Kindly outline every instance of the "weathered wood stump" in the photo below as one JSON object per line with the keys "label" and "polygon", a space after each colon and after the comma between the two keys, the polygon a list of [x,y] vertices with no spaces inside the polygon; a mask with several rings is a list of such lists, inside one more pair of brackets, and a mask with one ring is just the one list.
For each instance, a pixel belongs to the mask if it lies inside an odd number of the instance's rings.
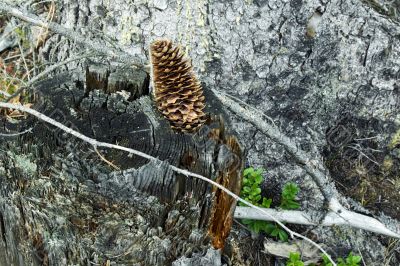
{"label": "weathered wood stump", "polygon": [[[224,193],[215,190],[206,182],[177,174],[170,169],[168,165],[174,165],[216,180],[238,194],[243,166],[241,146],[224,125],[227,121],[221,106],[211,93],[206,91],[206,111],[209,115],[207,123],[197,132],[192,134],[178,133],[172,130],[167,122],[158,112],[149,94],[149,76],[143,71],[90,62],[77,70],[59,74],[35,84],[36,102],[33,108],[91,138],[136,149],[156,157],[160,161],[152,161],[120,151],[100,149],[96,151],[88,144],[76,139],[54,127],[30,117],[14,124],[14,130],[32,127],[33,132],[1,143],[2,148],[0,169],[1,191],[0,220],[2,237],[0,243],[4,252],[3,259],[9,265],[55,265],[88,264],[103,265],[108,263],[122,265],[168,265],[181,258],[175,265],[190,265],[191,257],[198,263],[205,265],[221,265],[220,252],[211,247],[223,248],[225,239],[229,234],[235,202]],[[10,128],[10,122],[4,119],[1,127]]]}

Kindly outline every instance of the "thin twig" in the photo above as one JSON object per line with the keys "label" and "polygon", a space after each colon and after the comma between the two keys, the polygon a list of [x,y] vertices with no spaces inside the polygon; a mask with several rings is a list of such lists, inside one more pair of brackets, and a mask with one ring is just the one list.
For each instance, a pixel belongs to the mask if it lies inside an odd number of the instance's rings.
{"label": "thin twig", "polygon": [[236,97],[226,93],[220,92],[221,94],[243,104],[245,106],[260,114],[262,116],[269,120],[275,127],[276,125],[273,119],[267,115],[260,111],[254,107],[248,104],[244,101]]}
{"label": "thin twig", "polygon": [[10,94],[5,91],[1,90],[0,89],[0,94],[1,94],[6,97],[10,97]]}
{"label": "thin twig", "polygon": [[97,56],[94,54],[86,54],[82,55],[79,55],[75,57],[70,58],[66,60],[53,65],[47,68],[43,71],[34,77],[25,84],[22,86],[15,92],[4,101],[5,102],[9,102],[9,101],[17,96],[25,90],[29,90],[35,82],[46,76],[47,76],[56,69],[62,66],[71,62],[83,59],[88,57],[95,56]]}
{"label": "thin twig", "polygon": [[368,140],[377,138],[379,136],[374,136],[372,137],[360,138],[356,138],[353,140],[359,141]]}
{"label": "thin twig", "polygon": [[3,137],[13,137],[23,135],[27,133],[31,133],[33,128],[29,128],[29,129],[22,131],[24,132],[12,133],[6,134],[4,133],[0,133],[0,136]]}
{"label": "thin twig", "polygon": [[30,80],[30,76],[29,72],[30,72],[26,61],[25,56],[22,45],[21,44],[21,40],[20,42],[19,40],[18,45],[21,55],[21,57],[23,61],[25,68],[25,70],[28,76],[28,80]]}
{"label": "thin twig", "polygon": [[367,264],[366,264],[363,256],[358,246],[357,248],[360,255],[364,266],[367,266]]}
{"label": "thin twig", "polygon": [[[44,42],[47,36],[49,31],[48,28],[45,28],[41,27],[38,36],[36,46],[37,49],[42,41],[43,42]],[[55,13],[55,3],[51,1],[50,8],[46,17],[46,21],[49,22],[49,21],[53,21]]]}
{"label": "thin twig", "polygon": [[10,60],[20,57],[21,57],[21,54],[14,54],[16,55],[9,56],[3,59],[4,62]]}
{"label": "thin twig", "polygon": [[348,146],[348,147],[355,150],[361,154],[359,155],[361,155],[366,158],[370,161],[377,165],[378,166],[380,166],[380,164],[374,160],[372,159],[362,151],[354,145],[352,145]]}
{"label": "thin twig", "polygon": [[[152,156],[142,152],[136,150],[113,144],[104,142],[100,142],[94,139],[88,137],[52,119],[37,111],[30,108],[19,105],[7,103],[0,103],[0,108],[16,109],[22,112],[28,113],[32,115],[45,122],[57,127],[65,132],[74,136],[92,145],[95,149],[98,147],[102,147],[120,150],[128,152],[152,161],[160,162],[160,160]],[[234,193],[227,189],[223,186],[208,178],[198,174],[189,171],[185,169],[182,169],[172,165],[169,165],[170,169],[176,172],[184,175],[188,177],[194,177],[207,182],[211,184],[220,189],[232,197],[237,201],[241,202],[250,207],[257,210],[270,218],[284,229],[292,238],[297,237],[303,239],[316,247],[323,253],[328,257],[332,264],[332,265],[336,266],[335,262],[331,258],[329,255],[321,246],[310,239],[298,233],[293,231],[287,227],[281,222],[272,216],[261,208],[252,204],[241,198]]]}
{"label": "thin twig", "polygon": [[109,56],[113,59],[120,61],[139,68],[143,68],[143,64],[141,60],[137,57],[130,54],[126,52],[117,50],[113,48],[105,46],[97,42],[91,40],[85,36],[82,35],[73,30],[64,27],[59,24],[42,20],[41,18],[33,14],[29,13],[9,4],[0,1],[0,11],[6,12],[11,15],[27,22],[34,25],[49,29],[54,32],[74,41],[75,42],[85,46],[99,53]]}
{"label": "thin twig", "polygon": [[108,160],[99,152],[97,148],[95,148],[95,150],[99,157],[105,162],[109,165],[116,170],[120,171],[119,170],[121,169],[114,164]]}

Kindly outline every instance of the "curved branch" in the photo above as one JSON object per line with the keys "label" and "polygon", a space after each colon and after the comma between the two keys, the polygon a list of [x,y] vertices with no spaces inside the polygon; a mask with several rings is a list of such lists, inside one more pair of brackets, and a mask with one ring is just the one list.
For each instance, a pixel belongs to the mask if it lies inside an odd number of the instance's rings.
{"label": "curved branch", "polygon": [[[88,137],[68,127],[37,111],[27,107],[20,105],[13,104],[7,103],[0,103],[0,108],[14,109],[19,111],[28,113],[32,115],[45,122],[57,127],[65,132],[74,136],[90,144],[95,148],[100,147],[110,148],[125,151],[132,154],[139,156],[152,161],[156,161],[161,162],[160,160],[152,156],[142,152],[129,148],[109,143],[104,142],[100,142],[94,139]],[[232,197],[236,200],[243,203],[248,206],[267,216],[272,220],[282,227],[292,238],[297,237],[303,239],[316,247],[323,253],[328,257],[332,264],[336,266],[335,262],[334,262],[329,255],[321,246],[310,239],[298,233],[293,231],[287,227],[281,222],[269,213],[263,209],[250,203],[243,199],[238,196],[231,191],[225,188],[225,187],[206,177],[172,165],[168,165],[172,170],[183,175],[197,178],[207,182],[220,189]]]}
{"label": "curved branch", "polygon": [[311,160],[311,156],[299,148],[295,142],[280,131],[278,127],[264,121],[261,117],[256,115],[254,111],[251,111],[243,107],[230,98],[225,94],[214,89],[211,89],[217,97],[224,105],[238,116],[244,119],[259,129],[264,134],[274,141],[283,146],[286,151],[301,165],[317,184],[326,200],[329,202],[332,198],[337,198],[338,193],[334,187],[329,182],[326,174],[318,168],[318,164]]}

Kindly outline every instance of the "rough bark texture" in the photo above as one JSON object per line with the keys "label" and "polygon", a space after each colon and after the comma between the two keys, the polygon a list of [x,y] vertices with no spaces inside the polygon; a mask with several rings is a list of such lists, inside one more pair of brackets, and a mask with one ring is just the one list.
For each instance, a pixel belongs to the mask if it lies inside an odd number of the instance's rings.
{"label": "rough bark texture", "polygon": [[[221,177],[221,184],[225,178],[236,185],[236,194],[240,188],[242,165],[241,148],[234,137],[226,135],[222,116],[212,116],[207,126],[194,135],[177,133],[170,129],[167,121],[161,118],[148,95],[148,75],[144,72],[112,67],[89,62],[84,73],[85,66],[58,74],[35,85],[37,100],[33,108],[92,138],[109,143],[118,143],[141,151],[166,162],[150,161],[122,152],[99,150],[107,158],[122,171],[111,171],[109,166],[86,144],[76,140],[60,130],[30,118],[16,124],[17,128],[33,127],[32,133],[7,143],[4,148],[8,151],[0,155],[3,185],[1,219],[4,248],[7,254],[3,260],[9,264],[29,265],[35,263],[48,265],[114,262],[129,265],[166,265],[183,256],[190,256],[196,252],[201,254],[211,247],[209,239],[218,238],[212,230],[208,235],[209,223],[219,223],[219,219],[225,219],[231,222],[220,226],[227,232],[217,240],[221,249],[230,229],[235,201],[220,204],[214,200],[210,186],[204,182],[176,174],[168,167],[168,163],[214,179],[231,169],[236,173]],[[212,94],[206,94],[212,107],[207,109],[209,114],[223,112],[217,104],[213,104]],[[219,251],[209,250],[215,259],[221,261]],[[225,207],[229,209],[218,216],[214,210]],[[10,123],[3,121],[3,127],[10,128]]]}
{"label": "rough bark texture", "polygon": [[[57,2],[58,22],[106,45],[110,42],[148,61],[148,45],[156,38],[165,37],[185,45],[201,81],[209,88],[215,88],[238,97],[271,117],[284,133],[291,137],[299,147],[312,155],[317,167],[331,174],[332,180],[343,196],[339,199],[348,208],[375,216],[396,232],[400,232],[399,214],[400,116],[400,7],[396,1],[350,0],[208,1],[168,0],[134,1],[115,0],[105,1],[95,0],[89,1],[63,0]],[[5,171],[26,171],[12,175],[25,177],[2,185],[2,245],[29,237],[31,242],[21,254],[15,249],[6,249],[15,259],[27,262],[37,254],[41,260],[58,263],[99,258],[124,263],[124,259],[143,256],[143,263],[162,265],[175,259],[166,254],[178,256],[200,254],[206,249],[189,225],[193,221],[198,221],[198,208],[182,216],[179,211],[188,209],[177,204],[168,208],[154,199],[127,191],[126,176],[137,176],[137,171],[149,172],[153,165],[118,173],[105,174],[109,169],[102,162],[94,168],[93,161],[100,161],[97,155],[79,147],[82,155],[65,150],[50,155],[47,147],[59,147],[53,131],[47,138],[26,137],[2,146]],[[269,196],[278,198],[281,186],[289,180],[298,183],[301,189],[300,200],[303,209],[319,211],[324,209],[324,199],[313,179],[278,145],[268,139],[250,125],[229,115],[247,151],[247,165],[267,168],[265,188]],[[117,141],[122,144],[150,146],[140,141],[140,134],[150,141],[156,137],[149,137],[146,123],[159,124],[161,119],[147,120],[137,116],[139,137],[117,131],[131,118],[126,110],[138,108],[149,117],[156,117],[146,97],[121,106],[122,95],[107,96],[102,84],[96,84],[104,90],[71,91],[60,85],[57,92],[62,100],[68,99],[93,115],[81,117],[82,127],[98,139]],[[351,250],[361,252],[367,265],[398,265],[400,261],[399,245],[388,239],[347,228],[314,228],[310,234],[331,248],[331,252],[343,257]],[[63,37],[54,34],[40,51],[42,60],[57,62],[82,49]],[[110,152],[105,155],[126,169],[147,163],[139,158],[126,159],[125,154]],[[216,258],[210,250],[203,258],[181,258],[175,265],[198,265],[196,259],[207,265]],[[248,243],[237,246],[240,241],[232,244],[231,253],[235,262],[251,258],[239,257],[250,247]],[[182,238],[161,237],[168,229],[183,232],[187,225],[192,233]],[[96,217],[95,205],[104,201],[109,215]],[[183,147],[170,147],[158,150],[160,158],[167,159],[170,153]],[[94,238],[90,232],[94,228],[114,228],[116,233],[99,229],[100,237]],[[24,185],[28,179],[42,189],[29,191]],[[72,224],[84,232],[80,239],[71,233]],[[36,219],[48,224],[47,230],[33,227]],[[174,143],[172,135],[158,137],[159,142]],[[71,78],[59,75],[52,81],[62,84]],[[167,217],[165,227],[156,223],[161,213]],[[67,194],[68,203],[56,201],[63,192]],[[41,213],[39,207],[54,203],[54,208],[44,208],[48,213]],[[241,239],[245,233],[238,229],[232,239]],[[33,148],[51,140],[55,145],[46,144],[44,150]],[[65,108],[61,115],[80,116]],[[19,189],[28,194],[23,197],[11,192]],[[104,105],[119,116],[104,113]],[[81,217],[87,214],[88,220],[73,220],[73,216]],[[123,84],[133,91],[145,88]],[[125,256],[124,249],[139,242]],[[91,121],[103,121],[104,125],[90,125]],[[171,199],[171,190],[160,193]],[[55,201],[41,200],[45,194]],[[63,213],[51,213],[62,207]],[[152,252],[161,252],[156,256],[147,256]],[[174,164],[184,166],[181,162],[169,161]],[[208,172],[199,165],[195,169]],[[71,228],[65,227],[68,218]],[[89,154],[89,160],[81,159]],[[42,174],[45,168],[49,175]],[[21,228],[15,221],[24,224]],[[148,260],[158,258],[158,262]]]}

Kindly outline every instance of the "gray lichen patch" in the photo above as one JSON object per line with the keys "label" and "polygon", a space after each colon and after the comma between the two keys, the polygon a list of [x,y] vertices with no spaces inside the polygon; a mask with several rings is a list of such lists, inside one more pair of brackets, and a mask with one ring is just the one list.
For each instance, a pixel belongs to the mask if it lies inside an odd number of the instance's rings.
{"label": "gray lichen patch", "polygon": [[0,161],[0,175],[4,175],[3,176],[6,174],[6,170]]}
{"label": "gray lichen patch", "polygon": [[36,162],[32,161],[32,156],[28,154],[16,154],[12,152],[8,151],[7,153],[10,159],[13,160],[15,168],[20,170],[22,174],[23,174],[28,177],[32,177],[36,174],[37,170],[37,166]]}

